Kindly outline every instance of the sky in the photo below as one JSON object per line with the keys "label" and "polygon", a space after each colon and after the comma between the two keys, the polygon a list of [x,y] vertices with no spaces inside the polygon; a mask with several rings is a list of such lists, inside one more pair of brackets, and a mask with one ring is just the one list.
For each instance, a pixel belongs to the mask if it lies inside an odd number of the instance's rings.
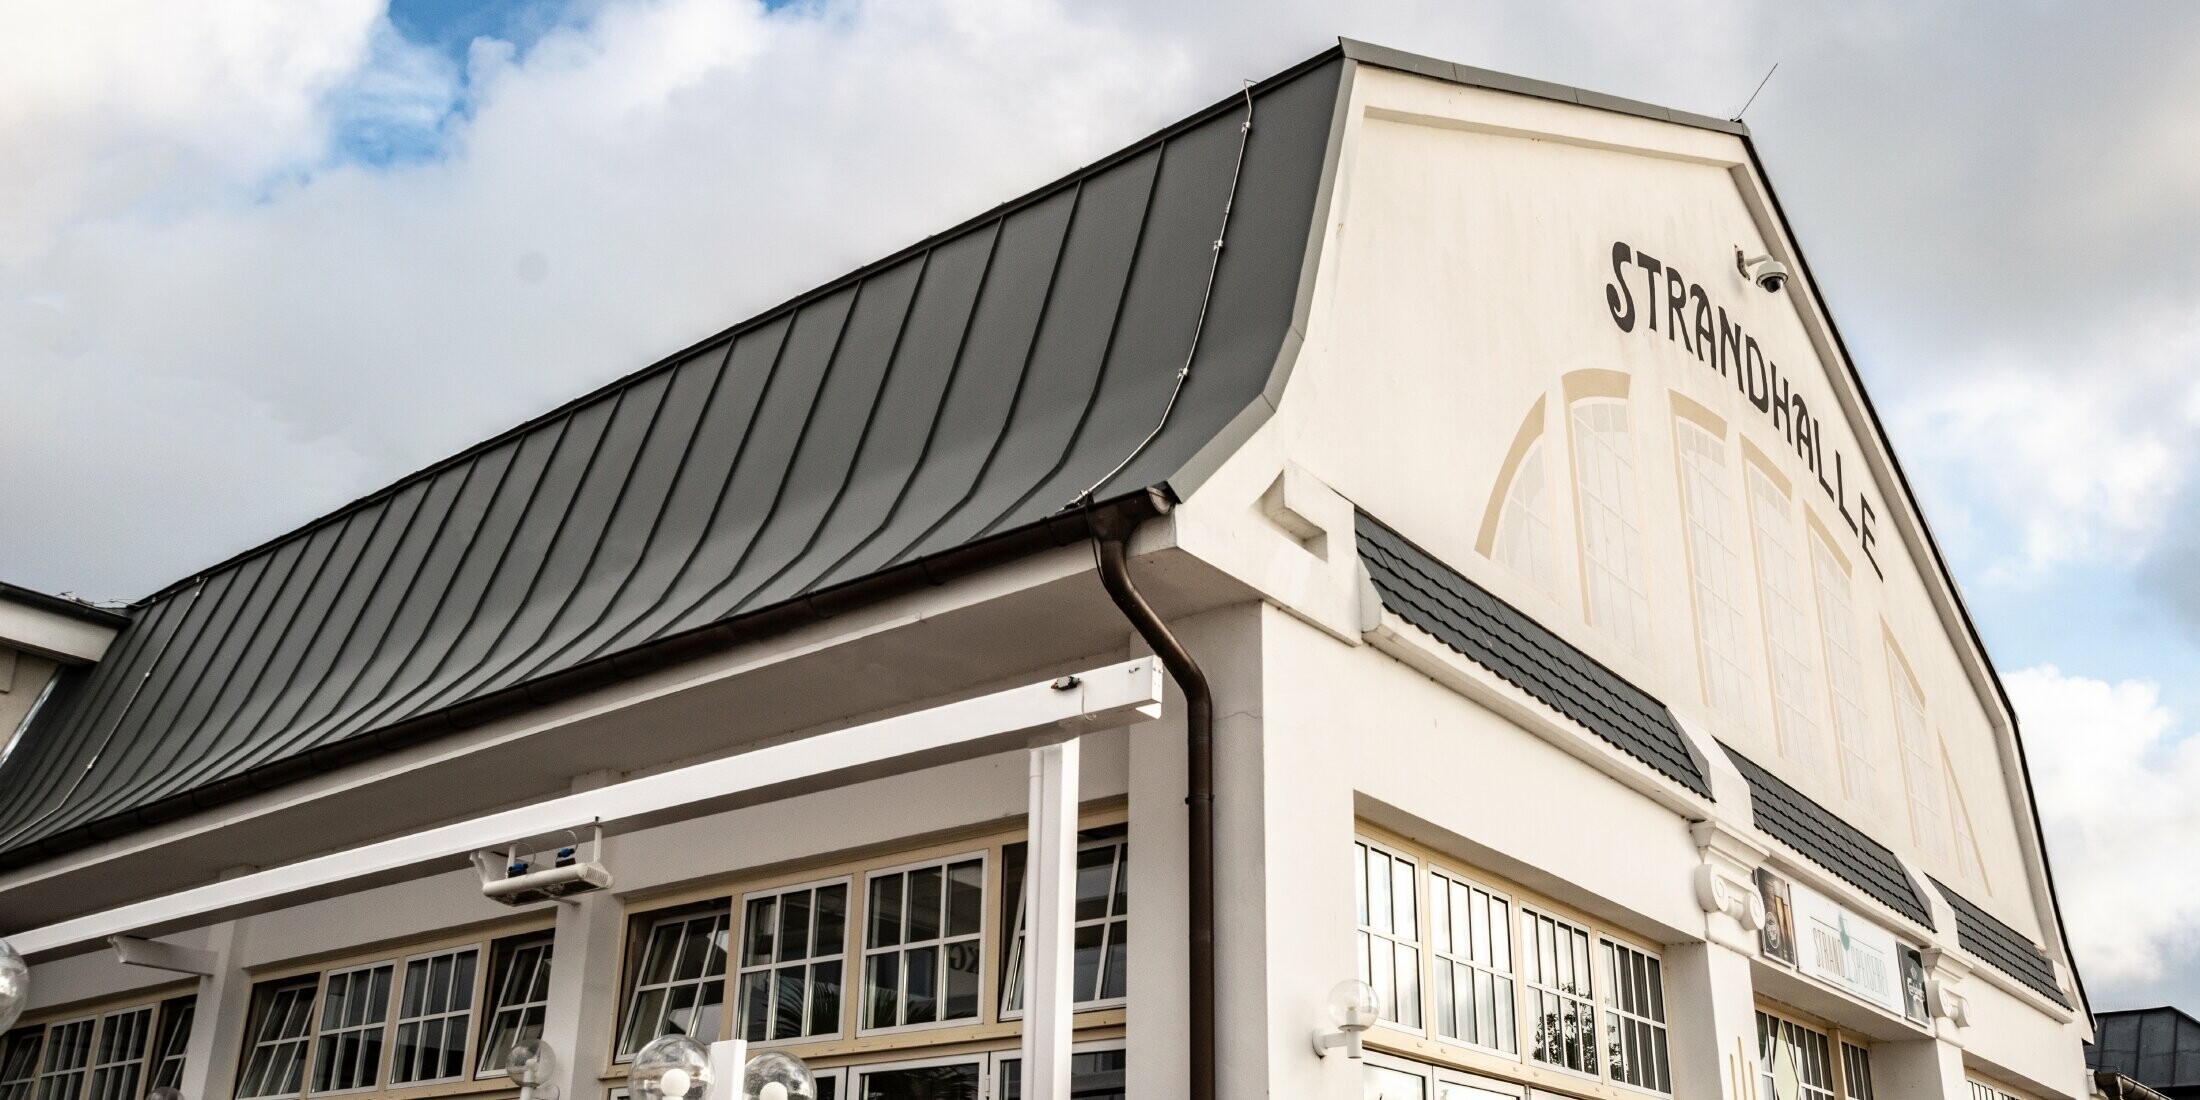
{"label": "sky", "polygon": [[2200,1002],[2200,611],[2200,5],[2157,3],[1634,4],[1116,0],[322,0],[0,3],[0,393],[0,579],[105,600],[142,596],[789,296],[1041,183],[1348,36],[1723,117],[1778,63],[1745,119],[2019,711],[2073,945],[2096,1008]]}

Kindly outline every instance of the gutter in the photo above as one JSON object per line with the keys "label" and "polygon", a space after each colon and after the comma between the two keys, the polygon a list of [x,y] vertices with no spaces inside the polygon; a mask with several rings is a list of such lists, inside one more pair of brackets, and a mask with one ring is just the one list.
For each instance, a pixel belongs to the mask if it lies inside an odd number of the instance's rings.
{"label": "gutter", "polygon": [[1158,491],[1142,490],[931,555],[888,570],[606,656],[473,699],[268,762],[207,785],[94,820],[0,851],[0,871],[17,869],[164,824],[268,790],[656,672],[672,666],[818,622],[861,607],[944,584],[1040,552],[1088,541],[1099,528],[1127,531],[1142,520],[1165,513],[1170,503]]}
{"label": "gutter", "polygon": [[[1214,1100],[1217,1093],[1217,1024],[1215,962],[1215,804],[1213,705],[1211,688],[1201,667],[1135,586],[1127,566],[1127,540],[1137,521],[1119,511],[1094,515],[1091,524],[1101,580],[1111,598],[1177,682],[1186,699],[1187,804],[1188,808],[1189,1042],[1189,1100]],[[1159,515],[1168,511],[1168,501],[1154,493]]]}

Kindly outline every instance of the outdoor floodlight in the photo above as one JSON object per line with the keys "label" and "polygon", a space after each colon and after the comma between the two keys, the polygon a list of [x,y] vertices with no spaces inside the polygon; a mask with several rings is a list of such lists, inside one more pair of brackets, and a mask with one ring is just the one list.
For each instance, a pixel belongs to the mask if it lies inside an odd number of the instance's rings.
{"label": "outdoor floodlight", "polygon": [[801,1059],[775,1051],[760,1054],[750,1060],[744,1070],[740,1100],[817,1100],[814,1079],[808,1067]]}
{"label": "outdoor floodlight", "polygon": [[556,1068],[557,1062],[553,1047],[539,1038],[516,1042],[507,1054],[506,1067],[510,1078],[521,1087],[522,1100],[558,1100],[557,1090],[550,1082]]}
{"label": "outdoor floodlight", "polygon": [[650,1042],[634,1058],[629,1076],[629,1100],[705,1100],[709,1096],[713,1079],[710,1051],[703,1043],[684,1035],[666,1035]]}
{"label": "outdoor floodlight", "polygon": [[29,968],[22,955],[4,939],[0,939],[0,1033],[12,1028],[28,1003],[30,980]]}
{"label": "outdoor floodlight", "polygon": [[1380,1005],[1376,992],[1368,983],[1354,979],[1341,982],[1332,989],[1327,999],[1328,1010],[1334,1029],[1317,1028],[1313,1034],[1313,1047],[1318,1056],[1327,1058],[1332,1050],[1342,1048],[1348,1058],[1357,1060],[1363,1058],[1362,1035],[1379,1017]]}

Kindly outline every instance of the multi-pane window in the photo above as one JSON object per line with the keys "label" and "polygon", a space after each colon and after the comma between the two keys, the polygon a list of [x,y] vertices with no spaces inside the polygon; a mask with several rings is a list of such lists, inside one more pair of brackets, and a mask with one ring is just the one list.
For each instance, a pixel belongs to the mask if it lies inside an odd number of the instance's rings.
{"label": "multi-pane window", "polygon": [[[1986,884],[1981,856],[1966,804],[1952,767],[1943,767],[1947,780],[1949,813],[1955,836],[1955,843],[1961,872],[1966,879]],[[1945,753],[1942,764],[1946,765]]]}
{"label": "multi-pane window", "polygon": [[737,991],[736,1034],[751,1043],[838,1034],[841,1029],[841,995],[844,979],[849,884],[843,880],[752,895],[745,901]]}
{"label": "multi-pane window", "polygon": [[236,1095],[241,1098],[296,1095],[302,1087],[305,1058],[310,1041],[313,1002],[317,991],[317,980],[311,977],[262,988],[256,997],[255,1013],[248,1026],[250,1045]]}
{"label": "multi-pane window", "polygon": [[[1069,1100],[1124,1100],[1127,1094],[1127,1052],[1121,1048],[1073,1051],[1071,1056]],[[997,1082],[996,1095],[1002,1100],[1022,1100],[1021,1060],[1018,1056],[997,1059],[995,1076]]]}
{"label": "multi-pane window", "polygon": [[[1072,914],[1072,1001],[1081,1008],[1120,1002],[1126,993],[1127,911],[1127,839],[1118,835],[1085,835],[1077,851]],[[1004,855],[1004,890],[1015,909],[1006,965],[1002,1012],[1015,1013],[1023,1008],[1024,958],[1028,920],[1027,895],[1021,858],[1024,845],[1012,845]]]}
{"label": "multi-pane window", "polygon": [[319,1017],[310,1092],[323,1093],[367,1089],[379,1084],[393,965],[386,963],[327,974]]}
{"label": "multi-pane window", "polygon": [[1757,465],[1746,463],[1761,602],[1764,612],[1776,733],[1781,754],[1815,772],[1824,766],[1824,751],[1820,722],[1821,706],[1814,640],[1802,600],[1801,569],[1788,497]]}
{"label": "multi-pane window", "polygon": [[1698,620],[1698,643],[1707,701],[1721,712],[1745,722],[1755,718],[1754,686],[1745,655],[1748,651],[1742,606],[1741,569],[1734,523],[1735,509],[1730,490],[1725,441],[1688,420],[1677,420],[1676,427],[1689,562]]}
{"label": "multi-pane window", "polygon": [[[1829,1042],[1826,1034],[1760,1011],[1757,1016],[1760,1051],[1760,1076],[1765,1096],[1794,1096],[1801,1100],[1836,1100]],[[1792,1080],[1795,1086],[1776,1091],[1780,1083]]]}
{"label": "multi-pane window", "polygon": [[1510,938],[1511,906],[1505,897],[1447,873],[1432,871],[1429,878],[1429,919],[1433,965],[1431,976],[1435,1023],[1438,1035],[1509,1054],[1517,1052],[1516,1006]]}
{"label": "multi-pane window", "polygon": [[1548,594],[1556,594],[1554,536],[1549,511],[1549,493],[1542,438],[1531,443],[1519,462],[1502,503],[1493,547],[1495,558]]}
{"label": "multi-pane window", "polygon": [[977,1018],[983,952],[984,862],[974,856],[870,874],[867,880],[863,972],[862,1026],[865,1031]]}
{"label": "multi-pane window", "polygon": [[1887,652],[1888,671],[1894,694],[1897,729],[1914,838],[1923,850],[1935,858],[1946,858],[1949,845],[1948,819],[1944,799],[1943,779],[1924,704],[1919,689],[1890,642]]}
{"label": "multi-pane window", "polygon": [[31,1100],[37,1077],[42,1028],[28,1027],[8,1033],[0,1045],[0,1100]]}
{"label": "multi-pane window", "polygon": [[155,1060],[151,1081],[153,1087],[180,1088],[195,1011],[195,997],[184,997],[169,1001],[162,1006],[158,1028],[159,1032],[154,1051]]}
{"label": "multi-pane window", "polygon": [[1643,539],[1638,518],[1636,471],[1626,403],[1618,399],[1594,398],[1576,402],[1571,410],[1578,506],[1586,560],[1585,581],[1588,619],[1637,657],[1649,655],[1650,627]]}
{"label": "multi-pane window", "polygon": [[1835,736],[1844,788],[1850,798],[1866,805],[1878,804],[1878,780],[1870,747],[1871,725],[1865,703],[1866,698],[1849,587],[1849,575],[1823,536],[1813,530],[1810,538],[1819,622],[1833,704]]}
{"label": "multi-pane window", "polygon": [[36,1091],[36,1100],[81,1100],[90,1058],[96,1021],[92,1018],[50,1025],[46,1032]]}
{"label": "multi-pane window", "polygon": [[1972,1100],[2023,1100],[2023,1098],[1998,1087],[1972,1078],[1969,1082]]}
{"label": "multi-pane window", "polygon": [[548,934],[511,939],[500,943],[493,949],[485,1036],[477,1058],[477,1075],[486,1076],[505,1072],[509,1053],[517,1043],[541,1038],[547,1012],[553,945]]}
{"label": "multi-pane window", "polygon": [[1841,1044],[1843,1055],[1845,1100],[1874,1100],[1874,1095],[1869,1054],[1868,1049],[1845,1041]]}
{"label": "multi-pane window", "polygon": [[457,1079],[464,1074],[464,1057],[469,1038],[478,950],[472,947],[409,959],[406,963],[392,1053],[391,1083],[404,1084]]}
{"label": "multi-pane window", "polygon": [[1363,841],[1354,842],[1357,901],[1359,977],[1375,990],[1380,1019],[1415,1029],[1421,1028],[1420,956],[1415,862]]}
{"label": "multi-pane window", "polygon": [[1521,909],[1521,967],[1527,986],[1526,1008],[1530,1030],[1529,1054],[1535,1061],[1594,1076],[1602,1075],[1594,1024],[1594,993],[1591,939],[1587,931],[1559,918]]}
{"label": "multi-pane window", "polygon": [[1657,957],[1608,939],[1602,941],[1604,980],[1602,1000],[1606,1066],[1612,1080],[1661,1094],[1672,1092],[1661,962]]}
{"label": "multi-pane window", "polygon": [[87,1100],[136,1100],[153,1022],[153,1009],[148,1006],[109,1014],[102,1019],[95,1045]]}
{"label": "multi-pane window", "polygon": [[628,1059],[653,1039],[669,1034],[687,1035],[708,1043],[719,1034],[724,991],[729,909],[721,904],[698,911],[686,911],[656,918],[644,932],[639,964],[631,982],[619,1056]]}

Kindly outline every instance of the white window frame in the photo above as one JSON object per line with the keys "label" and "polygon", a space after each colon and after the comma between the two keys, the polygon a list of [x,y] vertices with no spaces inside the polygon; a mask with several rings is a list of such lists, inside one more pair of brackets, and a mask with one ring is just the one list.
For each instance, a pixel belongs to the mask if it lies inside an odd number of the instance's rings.
{"label": "white window frame", "polygon": [[[94,1042],[85,1094],[86,1100],[136,1100],[144,1087],[157,1005],[143,1004],[110,1012],[102,1015]],[[110,1059],[111,1046],[119,1038],[112,1033],[129,1017],[143,1017],[134,1026],[137,1050],[134,1055]],[[129,1082],[125,1089],[102,1089],[103,1082],[118,1074]],[[129,1036],[119,1037],[126,1042]]]}
{"label": "white window frame", "polygon": [[149,1082],[149,1087],[180,1087],[187,1061],[190,1033],[196,1017],[196,995],[187,995],[162,1002],[158,1008]]}
{"label": "white window frame", "polygon": [[[986,1005],[985,990],[990,975],[987,943],[992,931],[989,898],[993,868],[989,851],[978,850],[863,871],[862,881],[861,928],[857,933],[856,1018],[858,1037],[886,1035],[971,1025],[984,1022]],[[896,1020],[906,1019],[908,999],[906,953],[913,943],[905,937],[909,898],[905,887],[902,896],[903,936],[892,945],[874,948],[869,945],[873,880],[936,867],[941,873],[940,919],[936,937],[914,942],[917,947],[933,946],[939,948],[936,975],[941,993],[937,1000],[942,1012],[946,1010],[947,955],[950,947],[974,942],[977,953],[976,1009],[972,1015],[876,1027],[870,1026],[868,971],[873,956],[896,955]],[[951,880],[948,873],[953,866],[975,860],[978,864],[980,897],[977,932],[949,934]]]}
{"label": "white window frame", "polygon": [[[1000,1100],[1007,1095],[1008,1070],[1011,1065],[1021,1066],[1022,1053],[1019,1048],[993,1052],[987,1072],[990,1089],[985,1095],[994,1100]],[[1071,1047],[1074,1068],[1074,1055],[1110,1052],[1126,1052],[1126,1069],[1129,1064],[1126,1039],[1108,1039],[1073,1043]],[[1072,1094],[1076,1090],[1072,1076]]]}
{"label": "white window frame", "polygon": [[848,1100],[862,1090],[864,1079],[868,1074],[900,1071],[954,1065],[973,1065],[977,1070],[979,1096],[986,1096],[988,1085],[992,1078],[992,1054],[986,1051],[884,1062],[857,1064],[846,1067],[841,1100]]}
{"label": "white window frame", "polygon": [[1758,710],[1742,588],[1742,552],[1735,531],[1736,507],[1727,439],[1685,416],[1675,416],[1674,427],[1687,559],[1696,617],[1697,649],[1705,701],[1714,710],[1744,725],[1757,721]]}
{"label": "white window frame", "polygon": [[[758,1049],[824,1041],[845,1035],[851,986],[849,962],[851,937],[856,936],[857,907],[853,875],[842,876],[749,892],[740,898],[740,920],[730,945],[728,998],[731,1035],[736,1038],[744,1037],[743,1015],[746,1009],[742,980],[754,972],[770,977],[777,969],[798,963],[804,970],[804,1032],[793,1037],[749,1041],[749,1047]],[[778,960],[779,906],[773,908],[774,959],[754,966],[745,964],[749,906],[754,902],[770,899],[777,902],[790,894],[809,893],[813,896],[809,932],[809,953],[799,960]],[[840,970],[838,1009],[830,1031],[808,1031],[815,987],[810,971],[820,963],[837,963]],[[824,954],[817,953],[815,892],[835,886],[843,888],[842,932],[836,951]]]}
{"label": "white window frame", "polygon": [[1849,1042],[1844,1036],[1839,1042],[1842,1065],[1842,1092],[1846,1100],[1875,1100],[1875,1090],[1869,1047]]}
{"label": "white window frame", "polygon": [[[94,1016],[53,1022],[47,1025],[41,1043],[39,1069],[34,1090],[35,1100],[86,1100],[91,1066],[95,1054],[98,1018]],[[56,1031],[83,1028],[82,1060],[73,1066],[56,1065]],[[50,1086],[48,1081],[68,1081],[65,1085]],[[66,1092],[57,1092],[56,1088],[66,1088]]]}
{"label": "white window frame", "polygon": [[1824,1080],[1822,1085],[1810,1083],[1804,1076],[1804,1063],[1797,1061],[1797,1073],[1801,1091],[1797,1100],[1840,1100],[1841,1085],[1837,1036],[1829,1032],[1758,1008],[1755,1013],[1759,1030],[1757,1077],[1766,1097],[1772,1096],[1771,1042],[1789,1041],[1792,1050],[1802,1051],[1802,1044],[1790,1041],[1794,1034],[1814,1037],[1822,1046]]}
{"label": "white window frame", "polygon": [[1927,856],[1944,865],[1952,859],[1952,838],[1946,803],[1945,778],[1940,767],[1939,748],[1922,689],[1911,674],[1904,659],[1890,639],[1885,649],[1896,720],[1896,729],[1913,839]]}
{"label": "white window frame", "polygon": [[1780,754],[1815,774],[1824,774],[1827,756],[1819,688],[1826,675],[1819,667],[1818,637],[1805,606],[1802,561],[1795,545],[1796,526],[1788,493],[1758,463],[1744,459],[1744,467],[1766,645],[1766,664]]}
{"label": "white window frame", "polygon": [[[1579,977],[1586,973],[1587,984],[1577,992],[1562,988],[1557,981],[1560,974],[1555,951],[1549,982],[1538,980],[1545,975],[1539,952],[1534,969],[1528,965],[1531,940],[1522,929],[1516,929],[1515,944],[1519,953],[1522,987],[1525,999],[1536,1001],[1534,1014],[1520,1013],[1523,1030],[1521,1058],[1526,1062],[1568,1075],[1596,1081],[1610,1080],[1604,1066],[1598,1000],[1600,989],[1595,973],[1599,963],[1598,934],[1594,928],[1535,906],[1521,905],[1516,908],[1522,923],[1548,921],[1562,932],[1581,936],[1582,957],[1566,959],[1566,967]],[[1589,1016],[1581,1031],[1583,1047],[1596,1064],[1578,1069],[1563,1062],[1536,1057],[1535,1031],[1542,1018],[1541,1001],[1534,995],[1545,994],[1557,999],[1562,1011],[1570,1001]],[[1540,930],[1533,942],[1540,943]]]}
{"label": "white window frame", "polygon": [[[260,988],[253,989],[254,1007],[259,1010],[248,1023],[259,1025],[251,1029],[240,1064],[235,1095],[240,1100],[259,1100],[264,1097],[302,1096],[306,1088],[315,1031],[315,1018],[321,990],[320,974],[311,974],[266,982],[268,999],[264,1007],[258,1003]],[[268,1071],[273,1071],[286,1048],[295,1048],[298,1077],[296,1090],[245,1092],[254,1058],[263,1047],[271,1050]],[[300,1032],[293,1037],[279,1033],[271,1037],[267,1034],[270,1021],[276,1020],[276,1004],[286,993],[304,997],[305,1010]],[[286,1022],[294,1017],[294,1009],[283,1012],[280,1019]],[[278,1084],[289,1075],[287,1067],[274,1083]]]}
{"label": "white window frame", "polygon": [[[1444,1090],[1451,1088],[1471,1089],[1487,1096],[1524,1100],[1528,1095],[1528,1087],[1522,1083],[1487,1077],[1477,1074],[1369,1050],[1364,1059],[1366,1065],[1421,1079],[1423,1085],[1422,1094],[1425,1100],[1447,1100]],[[1554,1095],[1547,1093],[1536,1093],[1538,1097]],[[1461,1100],[1477,1100],[1473,1096]]]}
{"label": "white window frame", "polygon": [[0,1100],[32,1100],[35,1094],[43,1048],[44,1028],[39,1025],[31,1025],[9,1031],[0,1037],[0,1074],[5,1074],[8,1068],[7,1057],[23,1045],[28,1045],[29,1057],[19,1076],[0,1076]]}
{"label": "white window frame", "polygon": [[[1426,941],[1430,962],[1425,984],[1431,985],[1428,995],[1436,1002],[1437,1019],[1429,1024],[1435,1038],[1518,1060],[1521,1023],[1519,1018],[1520,976],[1517,971],[1514,933],[1519,906],[1510,894],[1433,864],[1426,869],[1427,885]],[[1492,1045],[1446,1031],[1443,990],[1450,987],[1455,1017],[1458,994],[1457,979],[1460,967],[1467,970],[1470,982],[1487,975],[1492,985],[1491,1015],[1506,1026],[1494,1028],[1500,1043]],[[1489,948],[1490,962],[1486,964],[1473,958],[1477,930],[1469,911],[1466,950],[1460,950],[1455,906],[1451,895],[1455,886],[1472,896],[1478,893],[1505,908],[1502,920],[1492,919],[1484,903],[1484,923],[1478,939]],[[1435,973],[1438,966],[1450,971],[1448,978]],[[1473,1011],[1479,1020],[1480,1008],[1478,1001]]]}
{"label": "white window frame", "polygon": [[[398,984],[397,959],[385,959],[326,971],[320,976],[312,1026],[309,1061],[303,1083],[305,1096],[343,1095],[376,1091],[382,1087],[390,1051],[389,1023]],[[356,1034],[361,1037],[363,1056],[365,1041],[379,1031],[380,1045],[371,1058],[354,1059],[355,1068],[371,1071],[364,1083],[340,1088],[319,1089],[313,1088],[324,1049],[333,1041],[338,1043],[338,1057],[343,1036]],[[332,1027],[327,1017],[329,993],[334,980],[340,977],[346,978],[346,1006],[360,979],[365,981],[369,999],[365,1003],[369,1017],[356,1024],[338,1022]],[[389,988],[380,1001],[378,1016],[372,994],[375,970],[389,970]]]}
{"label": "white window frame", "polygon": [[1530,583],[1535,589],[1555,598],[1557,592],[1556,527],[1550,514],[1550,463],[1545,453],[1545,437],[1539,433],[1523,452],[1501,499],[1491,556]]}
{"label": "white window frame", "polygon": [[[490,942],[486,955],[487,966],[482,972],[483,1025],[474,1055],[475,1079],[490,1079],[510,1076],[504,1061],[510,1050],[494,1051],[496,1057],[492,1060],[490,1042],[499,1035],[498,1021],[509,1014],[518,1020],[511,1032],[514,1044],[529,1037],[527,1019],[530,1012],[538,1013],[546,1021],[550,992],[550,968],[555,966],[554,935],[548,931],[517,934]],[[523,999],[503,1001],[509,979],[520,972],[520,960],[516,957],[523,952],[535,952],[535,963],[527,969],[527,981],[530,989],[537,974],[541,974],[543,994],[540,999],[524,998],[529,989],[520,989]],[[511,955],[510,967],[501,983],[495,969],[501,951]],[[540,1038],[542,1024],[537,1024],[534,1038]]]}
{"label": "white window frame", "polygon": [[[1416,1035],[1427,1035],[1427,1021],[1423,1017],[1424,977],[1427,972],[1422,931],[1425,925],[1420,896],[1422,860],[1367,837],[1354,836],[1356,928],[1356,944],[1360,978],[1376,990],[1379,1001],[1386,987],[1375,972],[1376,943],[1387,944],[1386,956],[1392,961],[1388,978],[1389,1000],[1399,1018],[1393,1019],[1379,1015],[1375,1025]],[[1389,861],[1385,872],[1389,879],[1383,911],[1389,919],[1377,925],[1376,895],[1372,892],[1371,855],[1381,855]],[[1408,883],[1404,897],[1413,901],[1412,928],[1404,933],[1397,931],[1396,906],[1400,896],[1395,876],[1398,863],[1407,867]],[[1415,983],[1410,1001],[1403,993],[1397,980],[1409,971],[1397,961],[1400,952],[1412,952],[1410,971]],[[1410,1004],[1414,1019],[1407,1021],[1403,1013]]]}
{"label": "white window frame", "polygon": [[[1073,919],[1070,943],[1073,954],[1077,930],[1093,927],[1102,928],[1100,954],[1094,973],[1092,997],[1085,997],[1086,990],[1073,990],[1073,1010],[1078,1011],[1098,1010],[1127,1005],[1127,973],[1125,977],[1125,996],[1101,997],[1098,992],[1106,987],[1108,951],[1115,944],[1114,929],[1118,924],[1127,928],[1127,853],[1129,837],[1125,834],[1080,840],[1077,851],[1080,856],[1086,851],[1104,848],[1113,849],[1105,911],[1101,916],[1087,919]],[[1006,1020],[1021,1019],[1024,1014],[1022,1005],[1023,957],[1026,941],[1030,878],[1027,870],[1024,887],[1015,899],[1015,915],[1006,963],[999,1019]],[[1117,897],[1125,899],[1121,911],[1114,908]]]}
{"label": "white window frame", "polygon": [[[1672,1096],[1670,1014],[1663,982],[1665,966],[1661,953],[1647,949],[1627,940],[1607,934],[1598,934],[1599,961],[1606,979],[1599,993],[1600,1039],[1632,1024],[1654,1038],[1657,1055],[1652,1069],[1655,1075],[1663,1080],[1665,1088],[1625,1081],[1618,1076],[1615,1058],[1608,1045],[1603,1052],[1603,1078],[1614,1087],[1655,1096]],[[1622,952],[1646,960],[1656,971],[1644,976],[1653,992],[1652,1006],[1660,1015],[1654,1017],[1619,1004],[1619,984],[1614,970],[1620,961]]]}
{"label": "white window frame", "polygon": [[1833,717],[1833,729],[1842,787],[1851,800],[1876,810],[1880,804],[1881,784],[1872,748],[1874,724],[1868,708],[1849,571],[1826,537],[1815,525],[1807,525],[1822,647],[1826,658],[1827,685]]}
{"label": "white window frame", "polygon": [[[705,1003],[703,993],[714,979],[719,983],[720,1011],[720,1035],[724,1031],[725,1001],[730,993],[724,968],[712,975],[707,957],[696,977],[682,980],[678,975],[688,940],[685,926],[698,921],[715,922],[715,930],[705,941],[706,945],[723,938],[727,965],[731,966],[733,945],[731,941],[733,922],[730,899],[699,909],[683,908],[656,913],[635,914],[635,919],[647,921],[638,939],[633,941],[634,962],[621,1001],[615,1062],[628,1063],[643,1046],[666,1033],[661,1030],[671,1014],[672,990],[693,985],[697,993],[690,1012],[699,1015]],[[667,969],[668,977],[664,982],[650,982],[646,979],[658,930],[668,924],[679,924],[683,930],[674,942],[674,955]],[[649,1036],[642,1038],[636,1029],[641,1001],[653,990],[664,993]],[[694,1037],[705,1044],[716,1039],[715,1035]]]}
{"label": "white window frame", "polygon": [[[408,956],[399,963],[393,982],[389,1037],[386,1044],[390,1088],[411,1087],[466,1080],[472,1068],[473,1045],[477,1038],[475,1014],[484,981],[482,944],[475,943],[455,946]],[[462,1019],[464,1031],[460,1045],[460,1064],[455,1074],[401,1080],[397,1059],[400,1034],[407,1023],[417,1025],[416,1037],[429,1021],[441,1020],[447,1033],[452,1019]],[[466,997],[457,1007],[410,1017],[405,1016],[405,985],[410,981],[412,965],[421,962],[432,979],[434,961],[443,958],[451,958],[455,985],[458,958],[464,955],[474,956]],[[423,1005],[428,994],[423,990]]]}
{"label": "white window frame", "polygon": [[[1580,518],[1586,619],[1633,657],[1648,661],[1653,643],[1645,554],[1646,542],[1640,517],[1642,505],[1631,410],[1625,397],[1589,396],[1573,401],[1568,408],[1576,503]],[[1596,410],[1617,409],[1623,426],[1617,430],[1597,425],[1587,418]],[[1624,441],[1615,447],[1606,437],[1617,433]],[[1610,493],[1619,493],[1623,499],[1606,499]]]}

